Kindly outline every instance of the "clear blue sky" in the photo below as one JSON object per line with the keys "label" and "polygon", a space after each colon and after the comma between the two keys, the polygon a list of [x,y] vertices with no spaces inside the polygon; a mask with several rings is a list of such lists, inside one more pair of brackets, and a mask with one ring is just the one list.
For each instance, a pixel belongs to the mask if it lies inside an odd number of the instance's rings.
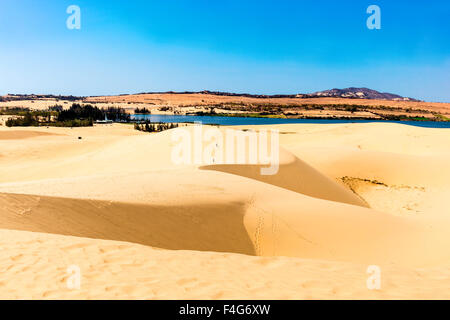
{"label": "clear blue sky", "polygon": [[[280,93],[304,93],[327,89],[354,86],[371,88],[432,101],[450,101],[450,0],[415,1],[411,0],[366,1],[298,0],[294,1],[196,0],[187,1],[161,0],[134,1],[60,0],[0,0],[0,93],[43,93],[85,95],[100,95],[156,91],[213,90],[269,94]],[[382,15],[381,30],[370,30],[366,27],[367,7],[372,4],[380,6]],[[81,30],[66,29],[67,7],[73,4],[81,8]]]}

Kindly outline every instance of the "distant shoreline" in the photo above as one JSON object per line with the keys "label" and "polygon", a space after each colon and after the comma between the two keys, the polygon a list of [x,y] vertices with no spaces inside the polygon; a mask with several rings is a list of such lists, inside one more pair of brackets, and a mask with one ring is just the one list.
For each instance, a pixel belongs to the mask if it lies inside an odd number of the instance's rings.
{"label": "distant shoreline", "polygon": [[212,115],[184,115],[162,114],[136,114],[131,116],[131,122],[140,122],[149,121],[153,123],[193,123],[200,122],[206,125],[229,126],[256,125],[270,125],[293,124],[303,124],[344,123],[366,123],[370,122],[379,123],[397,123],[422,127],[439,128],[450,128],[450,121],[436,121],[409,119],[399,120],[370,119],[344,118],[296,118],[256,117]]}
{"label": "distant shoreline", "polygon": [[443,122],[450,122],[450,118],[442,117],[426,118],[428,117],[409,117],[403,116],[387,118],[363,117],[350,117],[346,116],[340,117],[335,116],[333,117],[325,117],[303,116],[291,116],[293,117],[278,115],[258,115],[242,113],[203,113],[187,113],[186,116],[210,116],[231,117],[254,118],[282,119],[288,119],[321,120],[349,120],[347,121],[356,120],[379,121],[404,121]]}

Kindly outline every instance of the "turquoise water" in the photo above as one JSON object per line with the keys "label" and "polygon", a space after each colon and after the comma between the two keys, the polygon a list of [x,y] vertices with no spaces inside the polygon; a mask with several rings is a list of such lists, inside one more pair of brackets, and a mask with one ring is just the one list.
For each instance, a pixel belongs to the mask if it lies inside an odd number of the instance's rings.
{"label": "turquoise water", "polygon": [[264,118],[234,117],[212,116],[179,115],[178,115],[134,115],[131,119],[142,120],[148,120],[152,122],[172,123],[195,122],[200,122],[203,124],[211,124],[231,126],[236,125],[259,125],[282,124],[297,124],[295,123],[316,124],[343,123],[359,123],[382,122],[400,123],[400,124],[432,128],[450,128],[450,122],[415,121],[388,121],[366,120],[338,120],[298,119],[286,119]]}

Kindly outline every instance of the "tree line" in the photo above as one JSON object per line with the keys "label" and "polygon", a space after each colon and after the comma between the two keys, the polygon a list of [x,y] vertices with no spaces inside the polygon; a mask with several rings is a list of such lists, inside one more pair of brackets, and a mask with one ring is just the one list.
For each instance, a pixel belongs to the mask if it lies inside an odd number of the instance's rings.
{"label": "tree line", "polygon": [[178,127],[179,125],[175,123],[153,123],[147,120],[143,123],[135,123],[134,126],[135,130],[152,133],[153,132],[160,132]]}
{"label": "tree line", "polygon": [[137,107],[134,111],[135,114],[151,114],[151,111],[144,107],[141,109]]}
{"label": "tree line", "polygon": [[96,106],[92,106],[91,104],[83,105],[77,104],[79,103],[75,103],[67,110],[63,110],[58,113],[57,121],[63,121],[81,119],[90,119],[94,121],[99,120],[105,119],[105,115],[109,120],[118,121],[130,121],[130,114],[126,113],[124,109],[119,107],[109,107],[106,109],[101,109]]}
{"label": "tree line", "polygon": [[89,105],[81,105],[75,102],[69,109],[65,110],[60,106],[56,105],[57,106],[50,107],[48,111],[31,111],[28,109],[14,110],[19,117],[8,119],[5,124],[9,127],[18,126],[47,126],[70,127],[93,126],[94,121],[99,120],[104,120],[106,116],[109,120],[126,122],[130,121],[130,116],[124,109],[115,107],[110,107],[106,109],[101,109],[95,106]]}

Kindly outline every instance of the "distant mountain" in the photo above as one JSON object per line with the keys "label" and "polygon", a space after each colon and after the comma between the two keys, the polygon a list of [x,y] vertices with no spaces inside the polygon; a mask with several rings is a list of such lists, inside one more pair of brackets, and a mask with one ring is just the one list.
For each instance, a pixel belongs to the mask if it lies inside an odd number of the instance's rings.
{"label": "distant mountain", "polygon": [[[204,90],[199,92],[195,91],[175,92],[171,91],[165,92],[148,92],[147,94],[152,94],[156,93],[161,94],[204,94],[222,96],[244,97],[265,99],[276,98],[307,98],[330,97],[342,98],[365,99],[393,100],[400,101],[420,101],[415,99],[389,93],[381,93],[375,90],[364,88],[353,88],[339,89],[334,89],[316,92],[309,94],[276,94],[268,95],[260,94],[238,93],[225,92]],[[140,93],[145,94],[147,93]]]}
{"label": "distant mountain", "polygon": [[329,97],[343,98],[360,99],[374,99],[383,100],[406,101],[421,101],[407,97],[403,97],[399,95],[390,93],[383,93],[367,88],[358,88],[350,87],[352,88],[340,89],[334,89],[316,92],[309,94],[285,94],[265,95],[259,94],[237,93],[210,91],[207,90],[199,92],[167,92],[165,93],[180,94],[190,94],[194,93],[207,94],[221,96],[234,96],[265,99],[270,98],[306,98]]}
{"label": "distant mountain", "polygon": [[390,93],[382,93],[375,90],[370,89],[366,88],[358,88],[350,87],[352,88],[338,89],[334,89],[322,91],[317,92],[309,94],[304,94],[298,95],[304,98],[329,97],[343,98],[366,99],[391,100],[400,101],[420,101],[415,99],[407,97],[403,97],[399,95]]}
{"label": "distant mountain", "polygon": [[[331,97],[338,98],[361,99],[374,99],[383,100],[406,101],[421,101],[407,97],[403,97],[399,95],[390,93],[383,93],[367,88],[352,88],[340,89],[334,89],[316,92],[308,94],[276,94],[270,95],[242,93],[236,93],[213,91],[203,90],[205,91],[192,91],[176,92],[172,91],[162,92],[143,92],[138,94],[177,94],[181,95],[186,94],[204,94],[222,96],[243,97],[263,99],[284,98],[310,98]],[[27,100],[53,99],[75,101],[84,99],[87,97],[65,96],[47,95],[25,94],[9,94],[4,96],[0,96],[0,102],[8,101]],[[119,96],[128,96],[134,94],[120,94]],[[96,96],[90,96],[93,98]]]}

